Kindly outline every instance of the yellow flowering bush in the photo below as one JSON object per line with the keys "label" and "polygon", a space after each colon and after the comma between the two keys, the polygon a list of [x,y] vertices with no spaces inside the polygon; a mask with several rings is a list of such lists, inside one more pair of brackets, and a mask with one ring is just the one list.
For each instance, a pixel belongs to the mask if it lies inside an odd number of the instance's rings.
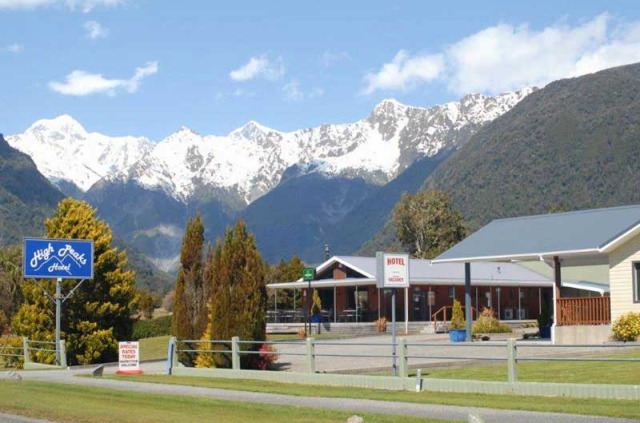
{"label": "yellow flowering bush", "polygon": [[640,313],[629,312],[619,317],[614,323],[612,329],[615,340],[627,342],[628,341],[636,341],[640,335]]}
{"label": "yellow flowering bush", "polygon": [[21,369],[23,365],[23,338],[15,335],[4,335],[0,337],[0,368],[16,368]]}

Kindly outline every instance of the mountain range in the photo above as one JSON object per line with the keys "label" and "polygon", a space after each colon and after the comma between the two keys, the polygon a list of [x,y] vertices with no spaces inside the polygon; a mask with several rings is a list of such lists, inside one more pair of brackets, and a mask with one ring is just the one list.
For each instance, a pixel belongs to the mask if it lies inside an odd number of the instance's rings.
{"label": "mountain range", "polygon": [[[329,125],[289,132],[277,131],[252,121],[225,136],[203,135],[184,127],[156,143],[139,136],[112,137],[86,131],[82,125],[68,115],[37,121],[23,133],[6,137],[10,145],[31,156],[40,171],[64,193],[88,200],[110,224],[119,237],[142,252],[163,270],[175,270],[185,220],[197,211],[202,212],[209,240],[219,236],[227,225],[241,216],[256,234],[258,243],[267,260],[274,261],[297,253],[309,261],[320,260],[324,242],[330,242],[334,252],[351,252],[373,235],[403,191],[417,191],[426,176],[451,152],[464,145],[470,137],[484,125],[502,115],[536,89],[528,88],[494,97],[476,94],[466,96],[459,101],[427,108],[407,106],[393,100],[384,100],[376,106],[368,117],[354,123]],[[363,230],[357,232],[349,222],[362,224]],[[414,172],[399,178],[415,165]],[[352,234],[346,239],[335,232]]]}
{"label": "mountain range", "polygon": [[[439,189],[448,193],[467,221],[472,231],[497,218],[623,205],[640,204],[640,63],[605,70],[592,74],[553,82],[528,96],[511,110],[478,130],[474,135],[426,178],[419,189]],[[369,254],[397,243],[392,222],[388,221],[361,252]]]}
{"label": "mountain range", "polygon": [[255,235],[262,253],[271,262],[297,254],[309,263],[321,261],[325,242],[334,254],[371,252],[399,245],[388,215],[403,193],[435,188],[448,192],[473,231],[494,218],[555,211],[640,203],[640,63],[550,83],[542,89],[528,89],[495,97],[470,95],[457,102],[426,108],[410,107],[388,99],[377,105],[368,117],[351,124],[329,125],[285,133],[251,122],[225,136],[200,135],[185,127],[157,143],[140,136],[110,137],[88,132],[70,116],[38,121],[23,133],[0,139],[0,244],[17,243],[24,234],[36,235],[43,230],[42,220],[52,213],[63,192],[89,201],[109,223],[118,237],[118,243],[127,249],[144,277],[142,285],[153,291],[164,292],[171,286],[171,277],[157,269],[175,270],[186,218],[201,212],[209,241],[222,234],[225,226],[242,217]]}

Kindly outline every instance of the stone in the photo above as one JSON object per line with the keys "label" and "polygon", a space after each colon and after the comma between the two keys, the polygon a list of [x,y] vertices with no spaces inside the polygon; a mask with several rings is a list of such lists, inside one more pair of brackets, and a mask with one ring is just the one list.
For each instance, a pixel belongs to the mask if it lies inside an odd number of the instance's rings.
{"label": "stone", "polygon": [[22,376],[18,373],[14,371],[10,371],[9,373],[8,371],[7,378],[10,380],[18,381],[22,380]]}
{"label": "stone", "polygon": [[484,419],[478,415],[474,414],[470,414],[468,418],[468,423],[485,423]]}
{"label": "stone", "polygon": [[348,418],[346,423],[364,423],[364,419],[362,417],[355,415],[352,416]]}
{"label": "stone", "polygon": [[95,377],[103,377],[104,365],[100,365],[92,371],[92,376]]}

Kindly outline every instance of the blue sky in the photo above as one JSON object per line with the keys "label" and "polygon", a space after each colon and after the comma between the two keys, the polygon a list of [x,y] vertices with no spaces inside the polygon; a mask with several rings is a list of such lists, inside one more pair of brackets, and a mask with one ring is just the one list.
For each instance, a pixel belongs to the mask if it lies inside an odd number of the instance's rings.
{"label": "blue sky", "polygon": [[472,92],[496,93],[596,71],[603,68],[640,61],[640,8],[635,1],[535,1],[459,1],[455,2],[399,1],[282,1],[230,2],[147,0],[0,0],[0,132],[10,134],[24,131],[35,120],[69,113],[91,130],[111,135],[143,135],[158,141],[183,125],[205,134],[225,134],[251,120],[285,131],[330,123],[351,122],[366,116],[380,100],[391,97],[409,105],[428,106],[453,100]]}

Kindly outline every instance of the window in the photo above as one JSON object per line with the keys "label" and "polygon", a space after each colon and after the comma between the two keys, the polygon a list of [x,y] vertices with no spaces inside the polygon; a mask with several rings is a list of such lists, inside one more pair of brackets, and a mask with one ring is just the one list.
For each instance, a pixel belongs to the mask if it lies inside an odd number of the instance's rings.
{"label": "window", "polygon": [[453,300],[454,298],[455,300],[455,288],[456,287],[453,286],[449,287],[449,298]]}
{"label": "window", "polygon": [[640,303],[640,262],[634,262],[633,264],[632,262],[633,284],[633,294],[634,298],[633,298],[635,303]]}

